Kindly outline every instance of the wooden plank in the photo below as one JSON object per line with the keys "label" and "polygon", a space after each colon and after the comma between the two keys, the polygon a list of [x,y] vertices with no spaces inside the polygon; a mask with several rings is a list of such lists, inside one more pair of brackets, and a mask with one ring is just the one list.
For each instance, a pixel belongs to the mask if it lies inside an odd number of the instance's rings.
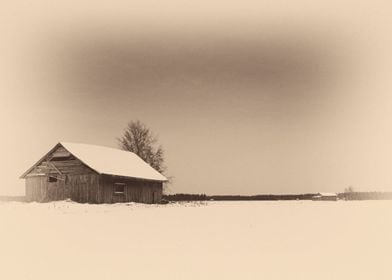
{"label": "wooden plank", "polygon": [[84,164],[78,160],[68,160],[66,161],[52,161],[50,162],[56,166],[56,167],[69,166],[74,166],[72,165],[79,166]]}
{"label": "wooden plank", "polygon": [[61,175],[63,175],[61,171],[55,166],[51,163],[49,163],[50,166]]}

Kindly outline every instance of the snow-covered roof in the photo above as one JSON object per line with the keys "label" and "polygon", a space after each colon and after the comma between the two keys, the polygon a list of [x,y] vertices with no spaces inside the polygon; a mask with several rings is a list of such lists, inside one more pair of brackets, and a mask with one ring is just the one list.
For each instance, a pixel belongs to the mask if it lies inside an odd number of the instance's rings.
{"label": "snow-covered roof", "polygon": [[319,196],[326,197],[334,197],[338,195],[335,193],[319,193]]}
{"label": "snow-covered roof", "polygon": [[100,174],[120,176],[159,181],[167,181],[167,178],[162,175],[134,153],[113,148],[87,144],[61,142],[57,145],[60,145],[86,165]]}

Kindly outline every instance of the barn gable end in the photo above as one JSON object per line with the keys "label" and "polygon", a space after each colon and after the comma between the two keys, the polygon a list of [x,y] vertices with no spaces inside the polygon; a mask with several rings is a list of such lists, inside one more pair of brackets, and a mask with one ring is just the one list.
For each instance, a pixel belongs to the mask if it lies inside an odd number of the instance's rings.
{"label": "barn gable end", "polygon": [[60,144],[58,144],[25,173],[21,177],[26,179],[26,197],[27,201],[34,201],[43,202],[59,200],[71,199],[78,202],[88,202],[99,203],[100,178],[98,174],[74,156]]}
{"label": "barn gable end", "polygon": [[54,149],[47,154],[40,160],[31,168],[27,172],[21,176],[22,178],[40,175],[52,176],[60,178],[66,175],[75,175],[97,173],[87,166],[63,147],[61,145],[57,145]]}

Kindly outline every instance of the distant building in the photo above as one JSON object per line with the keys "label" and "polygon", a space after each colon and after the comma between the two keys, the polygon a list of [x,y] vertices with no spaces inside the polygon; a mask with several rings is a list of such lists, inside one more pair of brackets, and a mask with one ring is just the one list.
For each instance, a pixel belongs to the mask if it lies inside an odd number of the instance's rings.
{"label": "distant building", "polygon": [[338,199],[338,195],[335,193],[319,193],[311,198],[313,199],[311,200],[316,201],[337,201]]}
{"label": "distant building", "polygon": [[134,153],[117,149],[92,145],[60,142],[20,177],[26,180],[26,201],[32,201],[43,202],[68,199],[78,202],[87,203],[106,203],[129,202],[154,203],[161,202],[163,183],[168,180]]}

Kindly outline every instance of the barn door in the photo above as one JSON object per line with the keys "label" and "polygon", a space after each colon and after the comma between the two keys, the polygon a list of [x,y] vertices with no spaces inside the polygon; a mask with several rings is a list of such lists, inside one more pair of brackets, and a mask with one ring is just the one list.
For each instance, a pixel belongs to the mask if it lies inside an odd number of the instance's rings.
{"label": "barn door", "polygon": [[62,198],[61,187],[60,183],[61,181],[55,176],[49,175],[47,178],[46,187],[46,191],[43,196],[42,199],[42,201],[52,201],[61,200]]}

